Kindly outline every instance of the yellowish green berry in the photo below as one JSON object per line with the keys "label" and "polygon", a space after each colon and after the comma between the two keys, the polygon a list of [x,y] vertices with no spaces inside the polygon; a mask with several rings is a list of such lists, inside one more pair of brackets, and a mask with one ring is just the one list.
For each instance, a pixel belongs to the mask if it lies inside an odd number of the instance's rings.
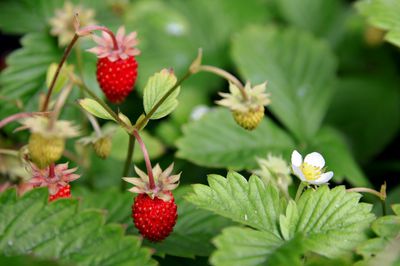
{"label": "yellowish green berry", "polygon": [[93,143],[93,147],[96,153],[100,158],[105,159],[109,156],[110,152],[111,152],[112,144],[111,138],[108,136],[100,138]]}
{"label": "yellowish green berry", "polygon": [[29,139],[28,148],[31,159],[38,167],[42,169],[48,166],[52,163],[60,159],[63,153],[65,146],[65,139],[58,137],[46,137],[41,134],[37,133],[32,133]]}
{"label": "yellowish green berry", "polygon": [[250,110],[246,112],[237,111],[233,111],[233,116],[237,124],[247,130],[254,130],[259,124],[262,120],[264,116],[264,108],[265,107],[261,106],[258,109],[254,110]]}

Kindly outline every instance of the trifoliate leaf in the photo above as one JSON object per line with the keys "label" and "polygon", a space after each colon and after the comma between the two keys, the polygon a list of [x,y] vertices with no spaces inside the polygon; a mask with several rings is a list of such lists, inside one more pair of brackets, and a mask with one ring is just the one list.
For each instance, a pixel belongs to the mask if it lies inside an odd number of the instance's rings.
{"label": "trifoliate leaf", "polygon": [[[148,115],[152,108],[156,106],[159,101],[164,97],[165,97],[169,90],[176,84],[177,80],[176,76],[170,71],[165,69],[150,77],[145,87],[143,99],[144,109]],[[151,116],[150,119],[159,119],[169,114],[176,108],[178,104],[177,97],[179,93],[180,87],[178,87],[172,92],[158,108]]]}
{"label": "trifoliate leaf", "polygon": [[289,28],[284,29],[273,27],[251,27],[234,37],[232,53],[234,61],[243,77],[255,84],[268,80],[268,87],[267,91],[271,93],[271,110],[279,119],[299,140],[307,141],[313,138],[317,132],[328,108],[333,92],[333,85],[337,65],[335,57],[327,44],[317,39],[308,33]]}
{"label": "trifoliate leaf", "polygon": [[397,46],[400,46],[400,22],[398,18],[398,14],[400,13],[400,2],[395,0],[361,0],[356,3],[356,7],[361,14],[365,16],[370,24],[387,32],[384,38],[389,42]]}
{"label": "trifoliate leaf", "polygon": [[49,204],[47,188],[41,188],[27,192],[22,198],[16,198],[16,190],[8,190],[0,194],[0,253],[7,255],[33,254],[41,258],[56,258],[62,262],[77,265],[155,265],[156,263],[151,259],[149,250],[140,247],[140,240],[133,236],[124,236],[122,227],[116,224],[104,224],[104,218],[98,210],[78,211],[78,204],[77,200],[66,199],[58,200]]}
{"label": "trifoliate leaf", "polygon": [[257,231],[249,228],[232,227],[224,229],[222,234],[217,237],[213,241],[217,248],[217,249],[212,255],[210,260],[212,265],[221,266],[249,266],[268,265],[281,266],[294,265],[292,266],[302,265],[301,261],[301,257],[303,250],[302,238],[300,237],[295,238],[287,242],[270,233],[262,231]]}
{"label": "trifoliate leaf", "polygon": [[[308,251],[331,258],[350,253],[356,246],[366,239],[366,232],[375,216],[371,213],[372,205],[359,202],[361,195],[353,192],[347,192],[343,185],[330,190],[327,185],[316,189],[310,188],[303,193],[297,203],[292,200],[287,204],[279,198],[278,190],[270,185],[266,185],[256,176],[251,176],[248,182],[241,174],[229,172],[227,178],[216,175],[210,175],[208,179],[209,185],[193,185],[194,193],[187,195],[188,200],[201,208],[209,210],[240,223],[261,231],[253,230],[243,234],[250,238],[255,237],[268,238],[268,241],[260,241],[260,250],[253,251],[252,249],[259,244],[240,245],[242,240],[239,231],[231,236],[224,234],[216,239],[218,249],[213,256],[220,257],[215,265],[228,265],[230,257],[239,262],[250,260],[249,265],[261,265],[267,258],[271,252],[264,242],[275,243],[272,248],[288,244],[301,235],[301,241],[304,248],[303,254]],[[259,254],[258,258],[253,258],[253,254]],[[234,240],[237,235],[239,240]],[[217,242],[218,238],[223,242]],[[247,243],[245,237],[243,242]],[[236,248],[243,251],[238,252]],[[236,251],[237,255],[233,255]]]}
{"label": "trifoliate leaf", "polygon": [[97,117],[108,120],[115,120],[106,110],[105,108],[96,101],[92,99],[88,98],[87,98],[79,100],[79,102],[80,106],[88,112]]}
{"label": "trifoliate leaf", "polygon": [[187,124],[183,129],[184,135],[177,141],[178,151],[178,156],[203,166],[212,167],[224,167],[232,169],[251,169],[257,166],[256,157],[264,157],[268,153],[283,154],[288,157],[294,146],[292,139],[272,121],[268,119],[264,119],[258,127],[258,128],[250,132],[239,127],[234,121],[232,115],[228,110],[222,108],[218,108],[207,113],[200,119]]}
{"label": "trifoliate leaf", "polygon": [[241,174],[234,172],[229,172],[227,178],[217,175],[208,175],[209,186],[198,184],[193,186],[194,193],[188,195],[187,198],[190,202],[200,207],[214,212],[225,217],[227,217],[235,221],[279,236],[278,220],[282,210],[281,202],[279,198],[278,190],[272,186],[266,186],[257,176],[251,176],[248,182]]}
{"label": "trifoliate leaf", "polygon": [[333,179],[338,182],[340,182],[344,179],[351,184],[355,186],[366,187],[372,186],[369,181],[356,161],[344,137],[340,133],[340,132],[330,127],[323,127],[318,133],[313,142],[312,146],[312,150],[315,150],[324,155],[328,169],[333,171],[334,175]]}

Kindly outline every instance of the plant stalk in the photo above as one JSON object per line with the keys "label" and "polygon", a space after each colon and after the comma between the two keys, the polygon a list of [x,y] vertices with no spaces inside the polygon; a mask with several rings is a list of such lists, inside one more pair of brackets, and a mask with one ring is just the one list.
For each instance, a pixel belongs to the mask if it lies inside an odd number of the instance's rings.
{"label": "plant stalk", "polygon": [[306,185],[306,184],[307,183],[302,181],[299,185],[295,198],[296,203],[299,199]]}
{"label": "plant stalk", "polygon": [[201,71],[208,72],[212,73],[224,78],[230,82],[231,82],[236,85],[239,89],[241,93],[244,100],[246,101],[248,100],[248,96],[245,90],[243,85],[235,76],[228,72],[224,70],[214,66],[204,65],[200,65],[197,69],[197,71]]}
{"label": "plant stalk", "polygon": [[138,142],[142,151],[144,158],[146,166],[148,177],[149,177],[150,189],[154,189],[155,187],[155,183],[152,169],[151,162],[149,157],[148,152],[143,141],[140,136],[137,129],[133,129],[133,134]]}
{"label": "plant stalk", "polygon": [[135,138],[133,135],[129,134],[129,141],[127,154],[126,158],[123,172],[122,176],[124,177],[128,176],[134,152]]}
{"label": "plant stalk", "polygon": [[64,64],[72,48],[78,39],[80,37],[76,33],[68,46],[65,51],[58,66],[55,74],[53,77],[50,85],[46,95],[45,101],[41,109],[42,113],[43,112],[47,111],[51,95],[53,91],[55,84],[57,80],[62,67]]}

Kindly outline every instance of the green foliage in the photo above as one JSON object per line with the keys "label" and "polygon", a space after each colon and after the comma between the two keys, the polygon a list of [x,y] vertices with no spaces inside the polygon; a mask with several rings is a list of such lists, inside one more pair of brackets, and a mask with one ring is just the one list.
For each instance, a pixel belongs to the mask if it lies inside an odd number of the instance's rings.
{"label": "green foliage", "polygon": [[265,119],[256,130],[250,132],[243,129],[235,123],[230,112],[225,109],[219,108],[208,113],[198,121],[194,121],[184,126],[183,130],[184,136],[177,141],[178,151],[178,156],[204,166],[213,167],[224,167],[238,169],[251,169],[256,166],[256,156],[264,156],[269,152],[288,155],[293,150],[294,144],[290,137],[271,120]]}
{"label": "green foliage", "polygon": [[[237,261],[246,265],[260,265],[272,256],[285,266],[285,259],[297,265],[300,254],[310,251],[331,258],[349,253],[354,247],[366,239],[365,231],[375,217],[371,212],[371,205],[359,202],[361,195],[357,193],[347,192],[342,185],[331,190],[326,185],[316,189],[307,189],[297,202],[291,201],[287,204],[280,197],[276,188],[270,185],[266,185],[256,176],[251,176],[248,181],[238,173],[229,172],[227,178],[216,175],[209,175],[208,180],[209,186],[203,185],[194,185],[194,193],[188,195],[187,199],[194,204],[204,209],[209,210],[255,229],[231,228],[227,229],[214,240],[218,249],[212,256],[212,262],[216,265],[228,265]],[[304,251],[299,251],[293,248],[299,240]],[[281,258],[280,252],[287,254],[288,258]]]}
{"label": "green foliage", "polygon": [[[173,73],[166,69],[165,69],[150,77],[144,89],[143,101],[145,113],[148,114],[151,110],[168,92],[177,82],[177,78]],[[159,119],[169,114],[176,108],[178,104],[177,97],[181,87],[177,87],[168,97],[158,108],[151,116],[150,119]]]}
{"label": "green foliage", "polygon": [[243,31],[234,38],[232,56],[244,78],[256,84],[268,81],[267,91],[271,92],[272,98],[271,110],[299,141],[309,141],[317,132],[328,108],[333,92],[333,85],[337,63],[335,57],[327,44],[315,38],[308,33],[290,28],[262,27],[252,27]]}
{"label": "green foliage", "polygon": [[356,7],[361,14],[366,17],[369,23],[374,26],[383,30],[387,31],[384,38],[389,42],[397,46],[400,46],[400,22],[398,18],[398,15],[400,11],[400,2],[391,0],[360,0],[356,3]]}
{"label": "green foliage", "polygon": [[51,63],[59,60],[61,53],[57,47],[54,39],[45,33],[31,33],[24,36],[21,41],[22,45],[22,48],[12,53],[7,59],[8,68],[1,72],[0,79],[1,94],[9,99],[15,99],[32,95],[44,87],[46,73],[48,68]]}
{"label": "green foliage", "polygon": [[343,23],[343,13],[341,1],[335,0],[326,0],[322,1],[308,0],[298,1],[282,0],[280,1],[276,1],[283,18],[292,25],[311,32],[318,36],[326,37],[333,41],[336,41],[338,32],[343,31],[340,24]]}
{"label": "green foliage", "polygon": [[333,128],[327,127],[323,127],[318,133],[313,143],[312,148],[320,152],[324,157],[328,163],[327,167],[334,172],[334,180],[340,182],[344,179],[354,186],[370,186],[370,182],[365,176],[357,163],[354,158],[347,143],[342,134]]}
{"label": "green foliage", "polygon": [[25,255],[27,256],[6,256],[0,255],[0,265],[15,266],[64,266],[69,266],[66,264],[61,264],[53,260],[44,260],[38,259],[33,256]]}
{"label": "green foliage", "polygon": [[152,265],[156,264],[150,258],[150,251],[140,247],[140,242],[137,237],[129,236],[124,236],[122,227],[116,224],[104,225],[104,217],[96,210],[77,211],[77,200],[58,200],[49,204],[47,188],[31,190],[21,198],[17,198],[15,190],[8,190],[0,195],[0,250],[3,255],[14,255],[32,253],[39,257],[48,258],[56,258],[63,262],[79,265]]}
{"label": "green foliage", "polygon": [[357,253],[363,256],[365,263],[369,265],[399,265],[400,261],[400,218],[399,214],[400,204],[392,205],[393,210],[396,215],[390,215],[381,217],[374,221],[371,227],[377,237],[368,240],[361,244],[357,249]]}
{"label": "green foliage", "polygon": [[[381,151],[390,141],[394,137],[398,130],[400,125],[400,93],[398,89],[398,79],[387,75],[381,75],[372,77],[358,76],[340,79],[336,85],[337,89],[327,116],[327,122],[333,125],[345,133],[350,139],[352,147],[357,158],[363,161],[366,161]],[[375,125],[366,129],[367,125]]]}
{"label": "green foliage", "polygon": [[80,99],[79,102],[80,106],[88,112],[97,117],[108,120],[115,120],[105,109],[105,108],[96,101],[90,98]]}
{"label": "green foliage", "polygon": [[300,257],[303,251],[302,239],[301,237],[297,237],[287,242],[284,242],[279,238],[273,234],[262,231],[257,231],[249,228],[231,227],[224,230],[222,234],[213,240],[218,250],[211,256],[211,264],[219,266],[230,266],[273,265],[302,265]]}

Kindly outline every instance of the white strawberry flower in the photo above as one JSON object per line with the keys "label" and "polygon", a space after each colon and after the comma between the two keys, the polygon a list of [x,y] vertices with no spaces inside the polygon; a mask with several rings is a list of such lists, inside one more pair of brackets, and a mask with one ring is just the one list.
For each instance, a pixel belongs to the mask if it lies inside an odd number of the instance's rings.
{"label": "white strawberry flower", "polygon": [[325,164],[325,160],[321,154],[317,152],[313,152],[305,156],[304,161],[302,155],[298,151],[294,150],[291,157],[292,169],[294,173],[301,181],[316,185],[327,183],[334,175],[332,171],[326,172],[324,168]]}

